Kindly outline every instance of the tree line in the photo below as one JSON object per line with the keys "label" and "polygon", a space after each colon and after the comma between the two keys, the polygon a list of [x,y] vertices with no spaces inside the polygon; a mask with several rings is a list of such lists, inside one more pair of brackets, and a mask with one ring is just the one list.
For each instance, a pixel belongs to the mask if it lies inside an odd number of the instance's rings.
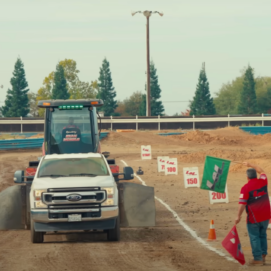
{"label": "tree line", "polygon": [[259,77],[255,78],[253,68],[249,65],[241,71],[241,76],[238,77],[231,82],[222,85],[218,92],[215,93],[215,99],[210,96],[209,85],[206,74],[204,65],[201,69],[196,90],[195,95],[190,103],[189,108],[186,112],[182,113],[184,115],[202,115],[217,115],[240,114],[247,115],[263,113],[271,113],[271,77]]}
{"label": "tree line", "polygon": [[[104,112],[104,116],[133,116],[137,115],[142,116],[146,116],[146,94],[136,91],[128,98],[121,101],[116,100],[116,92],[113,83],[109,62],[105,57],[100,68],[98,79],[90,82],[84,82],[79,79],[79,72],[76,61],[70,59],[66,59],[58,63],[55,71],[52,71],[43,81],[43,83],[36,93],[29,91],[28,85],[22,60],[18,58],[15,64],[14,69],[13,76],[10,81],[12,89],[8,89],[5,104],[0,109],[2,117],[23,117],[27,116],[44,117],[44,109],[37,107],[38,101],[52,99],[103,99],[104,105],[97,110]],[[153,62],[150,64],[151,90],[151,114],[154,116],[163,115],[164,109],[162,102],[158,100],[161,98],[161,90],[158,81],[157,71]]]}
{"label": "tree line", "polygon": [[[58,63],[55,71],[51,72],[43,81],[42,85],[36,93],[29,91],[28,85],[22,60],[18,58],[15,64],[14,69],[13,76],[10,81],[12,88],[8,89],[5,104],[0,109],[2,116],[7,117],[24,117],[29,114],[35,117],[44,115],[44,110],[37,107],[38,100],[57,99],[80,99],[95,98],[104,100],[104,106],[97,110],[103,111],[105,116],[146,116],[146,94],[136,90],[131,96],[123,100],[116,100],[116,91],[113,84],[109,61],[105,58],[100,68],[98,79],[90,82],[84,82],[79,79],[80,72],[77,68],[77,62],[71,59],[66,59]],[[271,77],[254,77],[254,69],[249,65],[241,71],[241,75],[232,81],[222,85],[218,92],[216,92],[214,98],[211,97],[207,76],[205,68],[205,63],[201,68],[195,93],[193,98],[189,105],[189,109],[176,115],[214,115],[271,113]],[[151,116],[164,115],[164,106],[160,100],[161,96],[161,89],[158,80],[157,69],[152,61],[150,65],[151,99]]]}

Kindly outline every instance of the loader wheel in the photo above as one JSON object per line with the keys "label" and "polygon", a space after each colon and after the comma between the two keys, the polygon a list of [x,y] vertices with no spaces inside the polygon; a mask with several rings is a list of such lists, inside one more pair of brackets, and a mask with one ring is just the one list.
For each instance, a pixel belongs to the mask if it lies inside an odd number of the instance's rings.
{"label": "loader wheel", "polygon": [[110,241],[119,241],[120,239],[120,219],[118,215],[118,219],[117,217],[115,228],[113,229],[108,230],[107,235],[107,240]]}
{"label": "loader wheel", "polygon": [[44,232],[36,232],[34,228],[34,223],[32,219],[31,220],[31,239],[32,243],[43,243],[44,239]]}

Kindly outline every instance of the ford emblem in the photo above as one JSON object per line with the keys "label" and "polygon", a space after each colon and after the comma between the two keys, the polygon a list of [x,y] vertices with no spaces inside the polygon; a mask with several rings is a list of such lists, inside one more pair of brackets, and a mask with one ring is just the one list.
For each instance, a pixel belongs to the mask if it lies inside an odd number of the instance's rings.
{"label": "ford emblem", "polygon": [[69,195],[65,198],[69,201],[80,201],[82,198],[82,196],[78,194],[71,194]]}

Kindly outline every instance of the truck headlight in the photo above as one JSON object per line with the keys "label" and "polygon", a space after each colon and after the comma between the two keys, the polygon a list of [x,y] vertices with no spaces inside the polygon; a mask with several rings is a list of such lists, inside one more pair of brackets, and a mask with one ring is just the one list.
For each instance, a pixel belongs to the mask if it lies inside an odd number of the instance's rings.
{"label": "truck headlight", "polygon": [[114,205],[114,199],[107,199],[106,201],[102,203],[102,206],[107,206]]}
{"label": "truck headlight", "polygon": [[47,192],[47,190],[34,190],[34,204],[35,208],[47,208],[47,205],[42,202],[42,194],[43,192]]}
{"label": "truck headlight", "polygon": [[42,202],[42,201],[39,201],[35,202],[35,208],[44,208],[42,209],[47,208],[47,205]]}
{"label": "truck headlight", "polygon": [[114,187],[109,187],[105,188],[101,188],[107,192],[107,197],[106,201],[102,203],[102,206],[107,206],[114,205]]}
{"label": "truck headlight", "polygon": [[107,187],[109,188],[104,188],[102,189],[106,190],[107,194],[107,197],[109,195],[113,195],[114,193],[114,187]]}

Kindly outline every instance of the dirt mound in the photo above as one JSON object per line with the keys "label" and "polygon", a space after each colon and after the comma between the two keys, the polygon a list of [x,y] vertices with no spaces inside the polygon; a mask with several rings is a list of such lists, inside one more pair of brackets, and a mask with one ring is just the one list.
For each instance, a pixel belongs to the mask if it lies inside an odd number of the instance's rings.
{"label": "dirt mound", "polygon": [[195,130],[182,135],[177,135],[169,136],[170,138],[179,140],[197,142],[195,143],[208,144],[213,143],[217,144],[234,145],[238,143],[238,140],[236,139],[230,139],[220,135],[217,135],[211,136],[210,133],[205,132],[197,130]]}
{"label": "dirt mound", "polygon": [[109,132],[107,136],[107,137],[104,138],[102,142],[107,144],[122,145],[128,144],[132,144],[136,143],[136,141],[130,138],[128,138],[130,137],[125,135],[127,134],[123,134],[115,132]]}
{"label": "dirt mound", "polygon": [[143,132],[137,131],[139,132],[128,133],[124,133],[110,132],[107,137],[103,140],[103,144],[108,144],[116,146],[123,146],[127,145],[127,147],[133,146],[148,145],[169,145],[167,144],[173,145],[177,143],[176,141],[171,141],[171,143],[168,139],[169,136],[165,137],[157,134],[159,132],[155,131],[155,133],[151,132]]}
{"label": "dirt mound", "polygon": [[31,161],[36,161],[38,156],[40,156],[40,151],[32,152],[33,151],[27,152],[11,151],[7,151],[5,152],[1,152],[0,155],[0,192],[6,188],[15,184],[13,178],[15,171],[20,170],[24,170],[28,166],[28,162]]}
{"label": "dirt mound", "polygon": [[227,150],[213,149],[215,150],[211,150],[198,152],[183,154],[178,157],[179,160],[183,162],[190,163],[194,163],[192,162],[199,163],[204,163],[206,155],[215,157],[229,160],[234,161],[242,161],[246,160],[251,159],[256,155],[249,150]]}
{"label": "dirt mound", "polygon": [[[271,165],[270,160],[262,159],[252,159],[247,161],[253,164],[259,165],[266,173],[270,173],[271,171]],[[235,164],[233,163],[230,168],[230,172],[245,172],[247,168],[241,164]]]}

